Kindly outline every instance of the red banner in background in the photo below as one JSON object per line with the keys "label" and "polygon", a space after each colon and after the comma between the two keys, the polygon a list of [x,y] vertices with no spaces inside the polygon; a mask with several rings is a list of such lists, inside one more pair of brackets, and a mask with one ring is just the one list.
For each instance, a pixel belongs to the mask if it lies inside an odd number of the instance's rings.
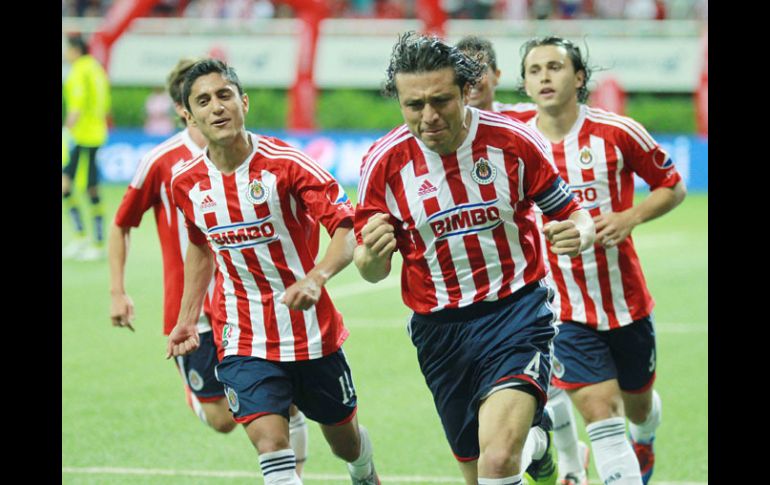
{"label": "red banner in background", "polygon": [[110,51],[115,41],[124,33],[135,18],[140,17],[148,13],[159,0],[115,0],[107,12],[103,21],[89,41],[89,52],[93,56],[100,62],[107,72],[109,72]]}
{"label": "red banner in background", "polygon": [[617,114],[624,115],[625,111],[626,93],[614,77],[608,76],[600,80],[590,96],[588,103],[590,106],[600,108]]}

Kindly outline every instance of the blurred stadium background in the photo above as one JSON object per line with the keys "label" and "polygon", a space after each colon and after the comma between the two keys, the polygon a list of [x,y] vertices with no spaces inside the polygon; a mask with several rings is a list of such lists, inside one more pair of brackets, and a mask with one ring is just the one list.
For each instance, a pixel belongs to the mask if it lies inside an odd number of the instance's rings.
{"label": "blurred stadium background", "polygon": [[[652,292],[658,302],[660,361],[659,389],[666,404],[654,484],[682,485],[707,483],[707,298],[708,124],[707,1],[698,0],[62,0],[62,54],[67,34],[78,32],[89,38],[92,52],[108,68],[113,100],[110,137],[97,156],[109,221],[143,154],[177,130],[172,107],[163,90],[164,77],[181,56],[211,56],[227,60],[235,67],[252,102],[246,128],[280,137],[308,152],[339,179],[353,197],[362,155],[374,140],[402,121],[396,104],[378,95],[395,35],[406,30],[433,32],[454,43],[466,34],[482,35],[494,43],[502,76],[496,99],[506,102],[525,101],[519,91],[519,46],[532,35],[559,34],[589,48],[589,64],[603,68],[594,72],[591,103],[636,118],[670,152],[690,191],[686,201],[669,215],[638,228],[634,236]],[[137,306],[137,334],[127,335],[110,327],[107,264],[63,261],[62,478],[65,483],[254,483],[257,460],[245,436],[219,436],[200,425],[184,405],[180,381],[170,363],[164,363],[160,320],[162,291],[160,253],[150,215],[133,235],[126,285]],[[379,468],[385,483],[461,483],[402,325],[408,313],[400,300],[397,277],[370,288],[349,268],[330,283],[330,290],[353,333],[347,347],[362,404],[361,418],[372,431]],[[345,483],[344,469],[330,455],[314,427],[306,478],[309,483]],[[62,211],[62,243],[72,238]],[[62,55],[62,81],[70,69]]]}

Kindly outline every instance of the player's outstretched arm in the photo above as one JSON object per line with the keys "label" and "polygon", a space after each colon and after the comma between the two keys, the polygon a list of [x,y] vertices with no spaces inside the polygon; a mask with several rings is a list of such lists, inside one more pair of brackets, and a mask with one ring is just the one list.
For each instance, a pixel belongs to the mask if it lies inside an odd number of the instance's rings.
{"label": "player's outstretched arm", "polygon": [[338,227],[333,234],[329,245],[323,257],[306,276],[289,287],[286,291],[281,301],[293,310],[307,310],[318,302],[322,288],[330,278],[349,265],[352,260],[355,241],[352,228]]}
{"label": "player's outstretched arm", "polygon": [[378,212],[370,217],[361,232],[363,243],[355,248],[354,255],[354,262],[362,277],[371,283],[375,283],[387,277],[391,269],[391,258],[397,247],[394,226],[388,222],[389,218],[388,214]]}
{"label": "player's outstretched arm", "polygon": [[624,211],[601,214],[594,218],[597,234],[597,242],[606,247],[611,247],[617,245],[630,235],[633,229],[638,225],[666,214],[682,202],[687,194],[684,182],[680,181],[673,187],[660,187],[654,190],[640,203]]}
{"label": "player's outstretched arm", "polygon": [[543,232],[545,236],[551,244],[550,250],[555,254],[563,254],[571,257],[575,257],[589,247],[593,245],[595,238],[595,230],[594,223],[589,212],[584,209],[580,209],[571,213],[567,220],[559,221],[551,221],[544,225]]}
{"label": "player's outstretched arm", "polygon": [[130,241],[130,227],[120,227],[113,223],[108,234],[108,260],[110,275],[110,284],[111,306],[110,315],[113,327],[126,327],[133,331],[134,307],[133,302],[125,290],[125,267]]}
{"label": "player's outstretched arm", "polygon": [[190,242],[187,252],[184,265],[184,289],[177,323],[168,338],[166,358],[174,357],[187,354],[198,348],[200,342],[196,324],[198,320],[208,286],[213,276],[214,270],[213,256],[206,244],[200,245]]}

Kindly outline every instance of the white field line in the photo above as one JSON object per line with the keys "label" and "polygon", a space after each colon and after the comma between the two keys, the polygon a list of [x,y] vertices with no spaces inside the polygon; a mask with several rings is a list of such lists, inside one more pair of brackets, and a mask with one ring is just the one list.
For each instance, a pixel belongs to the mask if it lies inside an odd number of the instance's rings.
{"label": "white field line", "polygon": [[[262,474],[251,471],[217,471],[131,468],[104,467],[62,467],[62,473],[75,474],[137,475],[148,476],[182,476],[220,478],[261,478]],[[384,475],[380,477],[383,482],[390,483],[422,483],[426,484],[439,483],[465,483],[460,477],[420,476],[392,476]],[[304,473],[302,479],[304,481],[339,481],[346,484],[350,479],[348,475]],[[707,482],[656,481],[656,485],[707,485]],[[600,485],[599,481],[590,481],[591,485]]]}

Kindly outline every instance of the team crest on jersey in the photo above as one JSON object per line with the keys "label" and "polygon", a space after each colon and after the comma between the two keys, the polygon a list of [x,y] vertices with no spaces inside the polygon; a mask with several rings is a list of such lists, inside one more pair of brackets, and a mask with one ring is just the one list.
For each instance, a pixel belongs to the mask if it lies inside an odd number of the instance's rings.
{"label": "team crest on jersey", "polygon": [[496,173],[496,168],[483,157],[476,161],[472,170],[471,171],[471,175],[474,181],[481,185],[488,185],[495,181]]}
{"label": "team crest on jersey", "polygon": [[200,391],[203,387],[204,382],[200,375],[195,369],[191,369],[188,374],[188,382],[192,390],[196,391]]}
{"label": "team crest on jersey", "polygon": [[579,151],[578,160],[578,165],[580,168],[585,170],[593,168],[595,164],[595,159],[594,155],[589,147],[584,147]]}
{"label": "team crest on jersey", "polygon": [[565,369],[562,363],[553,355],[552,356],[552,371],[554,376],[560,379],[564,376],[565,370]]}
{"label": "team crest on jersey", "polygon": [[653,156],[653,161],[655,165],[659,168],[663,170],[667,170],[673,166],[673,162],[668,154],[662,147],[658,147]]}
{"label": "team crest on jersey", "polygon": [[234,389],[230,388],[231,387],[226,387],[226,394],[228,402],[228,405],[232,412],[236,413],[239,409],[239,402],[237,394]]}
{"label": "team crest on jersey", "polygon": [[269,191],[268,187],[259,180],[255,179],[250,182],[246,194],[247,199],[253,204],[259,204],[264,203],[267,199],[269,195]]}

